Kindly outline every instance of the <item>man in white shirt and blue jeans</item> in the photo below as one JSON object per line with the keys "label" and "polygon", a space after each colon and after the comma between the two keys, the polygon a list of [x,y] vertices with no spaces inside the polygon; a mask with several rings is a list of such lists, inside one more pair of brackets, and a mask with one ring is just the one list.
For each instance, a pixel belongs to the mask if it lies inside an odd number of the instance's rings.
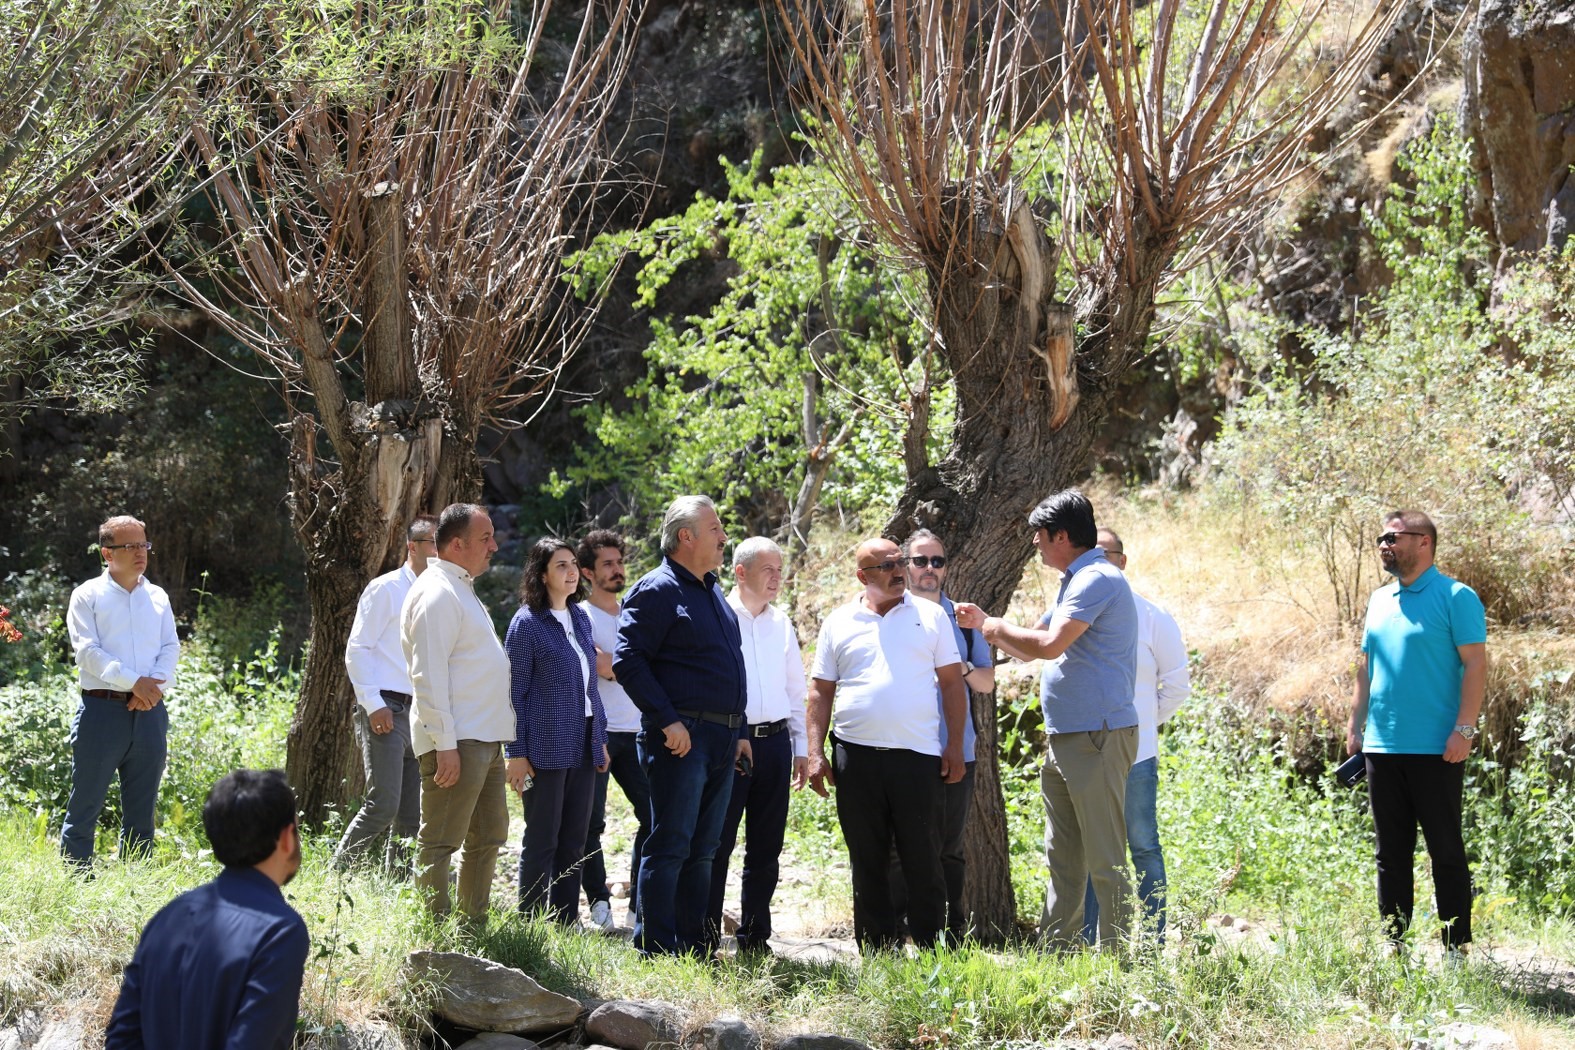
{"label": "man in white shirt and blue jeans", "polygon": [[366,778],[366,793],[363,805],[345,831],[336,851],[336,860],[345,865],[363,856],[375,840],[393,828],[384,859],[405,858],[402,843],[417,836],[420,812],[420,770],[411,742],[410,713],[412,684],[400,642],[400,615],[404,600],[436,549],[437,517],[421,514],[407,526],[406,561],[396,569],[371,580],[360,596],[345,655],[346,667],[355,697],[354,728],[360,746]]}
{"label": "man in white shirt and blue jeans", "polygon": [[174,681],[179,645],[168,594],[143,576],[152,550],[142,522],[130,516],[115,516],[100,525],[98,541],[106,571],[74,589],[68,606],[67,627],[79,672],[81,699],[72,724],[72,784],[61,839],[62,855],[84,869],[92,864],[96,825],[112,778],[120,775],[122,811],[121,856],[152,848],[157,794],[166,762],[168,715],[163,697]]}
{"label": "man in white shirt and blue jeans", "polygon": [[413,683],[412,743],[421,771],[421,803],[416,884],[432,914],[440,918],[450,914],[449,867],[453,853],[463,850],[458,886],[459,905],[470,925],[484,925],[497,857],[507,835],[506,773],[501,744],[515,738],[516,721],[509,694],[510,664],[488,612],[474,592],[474,580],[487,570],[497,547],[489,514],[477,504],[452,504],[441,513],[436,535],[437,555],[412,586],[401,613],[401,643]]}
{"label": "man in white shirt and blue jeans", "polygon": [[[1166,722],[1186,700],[1190,689],[1188,654],[1175,618],[1134,591],[1138,620],[1134,697],[1138,718],[1138,738],[1135,762],[1128,774],[1124,808],[1127,841],[1145,914],[1144,931],[1163,946],[1166,923],[1165,899],[1167,878],[1157,824],[1158,748],[1158,726]],[[1120,536],[1110,529],[1098,528],[1098,546],[1111,564],[1124,573],[1128,562]],[[1100,908],[1090,879],[1084,905],[1084,941],[1096,942]]]}

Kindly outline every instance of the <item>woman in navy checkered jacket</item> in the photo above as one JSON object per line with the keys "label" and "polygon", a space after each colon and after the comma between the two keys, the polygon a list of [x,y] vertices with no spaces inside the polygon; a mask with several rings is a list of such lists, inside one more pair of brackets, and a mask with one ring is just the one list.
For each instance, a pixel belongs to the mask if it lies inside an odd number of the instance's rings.
{"label": "woman in navy checkered jacket", "polygon": [[558,539],[540,539],[527,556],[521,583],[522,605],[510,623],[504,644],[511,663],[511,698],[516,718],[516,737],[506,745],[508,783],[522,794],[525,823],[519,872],[519,907],[522,912],[546,911],[553,920],[568,926],[576,922],[579,887],[578,871],[591,813],[595,773],[607,770],[606,718],[593,671],[595,650],[589,617],[574,601],[580,590],[579,570],[572,547]]}

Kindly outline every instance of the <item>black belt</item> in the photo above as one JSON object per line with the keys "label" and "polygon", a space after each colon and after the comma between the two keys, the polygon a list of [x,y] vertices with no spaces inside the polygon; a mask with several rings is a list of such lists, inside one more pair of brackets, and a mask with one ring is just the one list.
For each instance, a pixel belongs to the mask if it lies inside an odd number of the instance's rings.
{"label": "black belt", "polygon": [[736,729],[745,724],[745,714],[728,714],[709,711],[675,708],[675,712],[683,717],[695,719],[725,726],[730,729]]}
{"label": "black belt", "polygon": [[762,738],[774,736],[788,729],[788,719],[783,718],[772,722],[752,724],[748,727],[745,735],[752,738]]}
{"label": "black belt", "polygon": [[132,692],[101,689],[82,689],[81,696],[125,702],[129,702],[133,696]]}
{"label": "black belt", "polygon": [[402,703],[408,706],[412,704],[413,700],[410,694],[389,690],[380,690],[380,695],[383,699],[395,701]]}

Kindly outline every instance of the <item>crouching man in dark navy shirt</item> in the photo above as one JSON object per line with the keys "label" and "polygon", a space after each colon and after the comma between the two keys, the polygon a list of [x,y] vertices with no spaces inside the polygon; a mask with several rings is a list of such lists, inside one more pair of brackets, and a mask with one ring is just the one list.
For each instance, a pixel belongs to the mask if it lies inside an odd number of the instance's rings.
{"label": "crouching man in dark navy shirt", "polygon": [[121,991],[105,1034],[104,1050],[286,1050],[293,1042],[309,938],[304,922],[280,892],[300,866],[301,850],[296,824],[296,800],[281,771],[240,770],[227,774],[212,787],[201,816],[211,845],[225,869],[212,881],[173,900],[149,921],[124,975]]}

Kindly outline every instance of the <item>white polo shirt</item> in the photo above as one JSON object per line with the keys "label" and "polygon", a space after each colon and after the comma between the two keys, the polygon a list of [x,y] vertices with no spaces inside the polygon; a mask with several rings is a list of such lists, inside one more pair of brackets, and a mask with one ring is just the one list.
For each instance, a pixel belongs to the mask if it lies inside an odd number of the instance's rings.
{"label": "white polo shirt", "polygon": [[904,749],[933,756],[940,756],[940,718],[935,699],[935,670],[961,663],[952,627],[940,605],[907,595],[883,617],[866,608],[862,596],[832,612],[822,624],[811,677],[836,684],[831,731],[841,740],[866,746]]}

